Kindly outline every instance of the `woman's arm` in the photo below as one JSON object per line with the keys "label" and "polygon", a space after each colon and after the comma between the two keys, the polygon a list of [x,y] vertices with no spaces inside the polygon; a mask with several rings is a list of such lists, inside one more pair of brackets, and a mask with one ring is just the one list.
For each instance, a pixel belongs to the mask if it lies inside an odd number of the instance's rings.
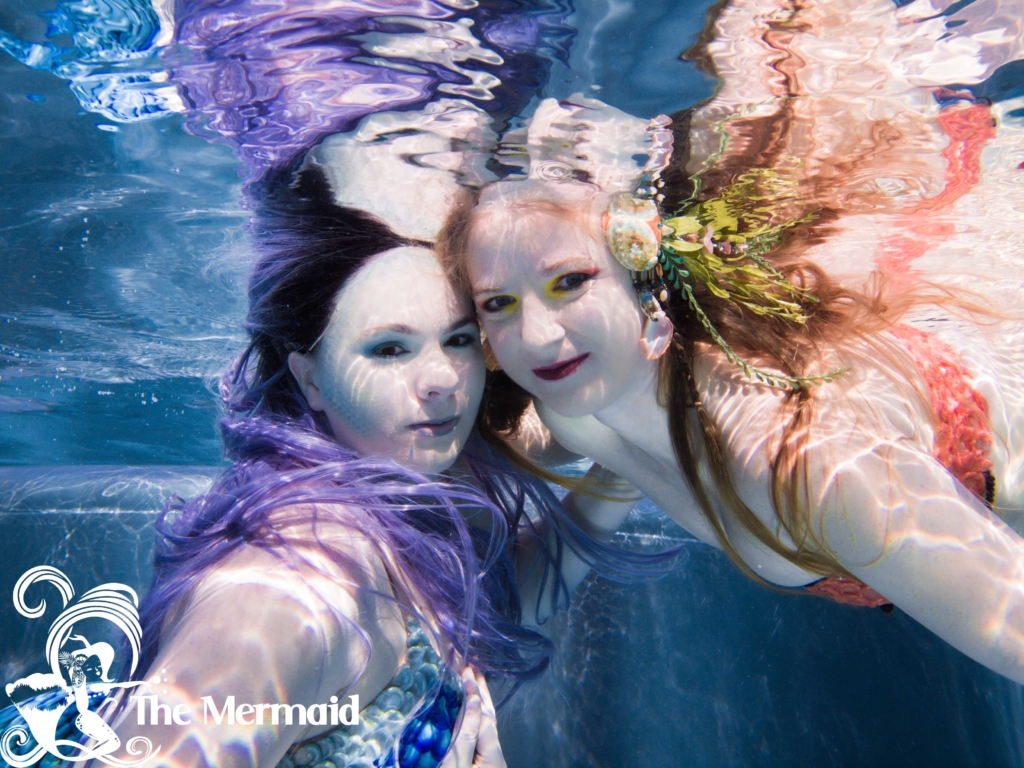
{"label": "woman's arm", "polygon": [[[569,518],[586,534],[603,543],[608,542],[628,514],[643,495],[616,474],[597,464],[593,464],[583,479],[600,494],[613,498],[599,498],[572,491],[562,499],[562,504]],[[555,613],[556,601],[565,599],[558,591],[558,574],[545,573],[546,552],[556,552],[557,532],[528,525],[521,532],[516,552],[517,580],[523,611],[523,624],[536,628]],[[539,466],[547,468],[575,462],[586,458],[562,446],[541,419],[532,402],[521,419],[519,431],[511,446]],[[591,570],[591,566],[569,547],[563,544],[560,576],[570,595]]]}
{"label": "woman's arm", "polygon": [[[935,437],[927,404],[905,374],[906,367],[885,346],[845,347],[842,365],[851,369],[845,377],[814,392],[811,428],[806,434],[795,465],[807,475],[806,493],[798,494],[799,507],[812,533],[841,566],[962,652],[1017,682],[1024,682],[1024,541],[968,491],[930,453]],[[792,417],[785,393],[744,379],[716,352],[700,357],[694,373],[710,415],[722,437],[738,493],[750,509],[772,530],[781,530],[770,499],[771,461],[778,451],[781,428]],[[727,516],[724,527],[748,564],[762,574],[782,559],[751,543],[733,516]],[[788,586],[811,582],[816,575],[805,571],[806,580],[771,580]],[[797,477],[797,490],[805,489]]]}
{"label": "woman's arm", "polygon": [[[354,695],[356,713],[369,704],[393,678],[406,648],[406,624],[396,604],[383,596],[392,593],[387,571],[361,538],[322,522],[317,532],[351,557],[353,566],[343,568],[319,546],[311,547],[307,526],[299,525],[300,533],[289,532],[298,543],[286,563],[264,550],[246,547],[206,577],[174,627],[162,637],[160,652],[149,673],[152,690],[140,690],[114,726],[123,745],[135,736],[146,736],[160,751],[152,766],[236,768],[274,768],[292,745],[331,730],[333,723],[303,724],[297,711],[315,704],[337,704],[339,714]],[[445,763],[446,768],[504,768],[493,709],[483,677],[467,667],[466,716],[455,741],[460,754]],[[289,706],[292,716],[280,707],[275,723],[273,704]],[[155,700],[139,694],[155,694]]]}
{"label": "woman's arm", "polygon": [[[562,502],[568,517],[588,535],[600,542],[608,542],[641,497],[640,493],[604,467],[594,464],[583,479],[617,499],[602,499],[575,492],[569,493]],[[545,622],[556,610],[555,600],[565,597],[556,593],[558,579],[554,573],[545,573],[545,546],[550,553],[556,551],[557,533],[550,530],[538,530],[534,536],[531,531],[524,531],[517,552],[517,578],[523,609],[523,624],[535,627]],[[560,575],[570,595],[592,569],[571,547],[563,542]]]}
{"label": "woman's arm", "polygon": [[1024,683],[1024,540],[965,489],[938,462],[911,441],[896,441],[851,454],[848,460],[834,466],[821,488],[819,525],[823,541],[847,570],[962,652],[1019,683]]}
{"label": "woman's arm", "polygon": [[[351,589],[317,582],[328,580],[290,569],[267,552],[251,550],[218,569],[203,582],[181,620],[165,640],[149,674],[155,699],[133,693],[132,704],[115,726],[123,744],[135,736],[147,736],[160,751],[155,766],[274,767],[292,743],[300,739],[307,729],[294,712],[290,725],[281,711],[275,725],[272,710],[259,705],[328,703],[331,695],[355,686],[367,663],[367,647],[355,624],[338,616],[358,617],[360,609]],[[319,587],[329,589],[327,602]]]}

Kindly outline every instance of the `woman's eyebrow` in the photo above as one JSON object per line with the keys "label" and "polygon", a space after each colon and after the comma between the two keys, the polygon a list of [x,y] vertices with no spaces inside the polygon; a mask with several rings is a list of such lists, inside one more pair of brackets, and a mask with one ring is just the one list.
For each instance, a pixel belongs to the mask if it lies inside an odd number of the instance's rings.
{"label": "woman's eyebrow", "polygon": [[473,291],[473,297],[485,294],[494,293],[501,293],[503,289],[496,287],[484,286],[486,287],[481,287]]}
{"label": "woman's eyebrow", "polygon": [[357,338],[361,340],[382,333],[394,333],[406,335],[412,335],[416,332],[410,327],[403,324],[387,324],[389,325],[376,326],[365,330],[360,333]]}
{"label": "woman's eyebrow", "polygon": [[[549,276],[562,270],[568,267],[592,268],[596,268],[597,264],[591,259],[585,256],[578,256],[560,260],[541,269],[541,274],[545,276]],[[472,293],[475,296],[492,293],[499,293],[503,292],[501,288],[495,287],[486,286],[475,289]]]}
{"label": "woman's eyebrow", "polygon": [[[360,333],[357,338],[361,340],[380,334],[392,333],[406,335],[415,335],[417,331],[408,325],[400,324],[388,324],[386,325],[376,326],[365,330]],[[461,327],[471,324],[476,325],[476,317],[468,314],[459,318],[447,326],[444,333],[449,333]]]}
{"label": "woman's eyebrow", "polygon": [[476,316],[468,314],[450,324],[444,333],[449,333],[468,324],[476,325]]}
{"label": "woman's eyebrow", "polygon": [[593,260],[583,256],[579,256],[560,260],[542,269],[542,275],[549,276],[562,270],[568,267],[577,267],[586,266],[591,267],[595,266]]}

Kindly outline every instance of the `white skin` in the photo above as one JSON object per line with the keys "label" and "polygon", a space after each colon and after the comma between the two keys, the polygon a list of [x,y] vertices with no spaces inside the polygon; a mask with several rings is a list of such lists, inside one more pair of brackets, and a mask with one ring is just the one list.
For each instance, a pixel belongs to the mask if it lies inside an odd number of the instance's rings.
{"label": "white skin", "polygon": [[[843,567],[969,656],[1018,682],[1024,682],[1024,540],[968,493],[931,455],[933,433],[926,409],[915,405],[914,391],[886,361],[854,346],[841,352],[854,371],[838,383],[816,390],[814,433],[806,448],[811,525]],[[617,264],[599,237],[600,196],[575,219],[509,206],[531,195],[578,203],[586,195],[562,185],[550,185],[547,193],[523,191],[522,181],[494,185],[485,192],[469,249],[467,269],[485,336],[504,372],[533,395],[540,418],[563,447],[589,457],[635,485],[689,531],[712,546],[719,542],[704,520],[678,466],[669,433],[667,413],[658,400],[658,363],[645,360],[638,343],[643,319],[626,269]],[[769,493],[770,464],[786,411],[782,392],[746,379],[712,346],[699,348],[693,375],[705,407],[720,432],[732,477],[743,501],[772,529],[777,525]],[[785,586],[801,586],[819,578],[759,545],[726,510],[722,523],[743,560],[766,580]],[[584,357],[581,363],[559,380],[544,380],[537,372]],[[996,436],[1007,441],[1012,453],[1024,448],[1010,436]]]}
{"label": "white skin", "polygon": [[454,292],[432,252],[423,248],[408,247],[391,250],[372,258],[342,287],[325,333],[310,354],[291,353],[288,364],[312,409],[325,412],[337,441],[364,456],[385,456],[408,468],[435,473],[450,469],[471,433],[483,393],[485,373],[478,330],[471,304]]}
{"label": "white skin", "polygon": [[[479,333],[472,304],[454,293],[433,254],[422,248],[399,248],[374,258],[351,279],[340,293],[326,332],[310,355],[291,353],[288,362],[311,407],[326,413],[336,439],[361,455],[383,455],[409,468],[436,474],[452,467],[470,435],[483,392],[484,378]],[[544,586],[538,540],[528,540],[517,553],[518,578],[526,625],[538,627],[554,612],[552,579]],[[608,540],[636,500],[627,493],[623,503],[571,495],[562,502],[568,513],[594,537]],[[570,551],[565,554],[561,573],[570,590],[582,581],[590,567]],[[592,480],[612,484],[618,479],[598,465],[589,472]],[[381,315],[382,295],[388,295],[387,316]],[[488,527],[489,521],[470,521]]]}
{"label": "white skin", "polygon": [[[306,706],[356,694],[363,708],[390,683],[405,655],[407,635],[403,614],[388,596],[418,603],[415,584],[399,583],[366,539],[323,512],[314,527],[310,508],[294,507],[273,513],[274,528],[292,547],[284,561],[269,550],[245,545],[207,576],[182,612],[165,627],[150,679],[162,705],[188,705],[195,721],[190,725],[138,724],[134,704],[114,727],[123,744],[142,734],[161,747],[157,766],[275,766],[290,746],[331,730],[331,726],[253,724],[202,723],[203,696],[211,696],[219,707],[229,695],[239,703],[284,702]],[[472,304],[454,291],[432,253],[422,248],[399,248],[376,256],[360,269],[340,291],[326,332],[311,354],[290,356],[289,364],[313,408],[324,411],[338,440],[361,454],[385,456],[421,472],[440,472],[453,466],[471,430],[482,395],[485,370]],[[505,764],[498,739],[494,709],[484,677],[467,665],[462,673],[466,696],[464,720],[443,768],[502,768]],[[349,556],[357,567],[343,567],[325,552],[325,545]]]}
{"label": "white skin", "polygon": [[[416,584],[394,583],[392,573],[364,538],[322,513],[313,532],[311,510],[299,506],[274,513],[275,530],[287,540],[296,558],[283,562],[266,549],[244,546],[205,578],[182,615],[169,620],[150,679],[162,705],[186,705],[201,719],[204,695],[219,705],[230,695],[240,703],[280,702],[313,704],[357,694],[363,708],[390,683],[404,657],[407,637],[403,616],[389,595],[416,602]],[[431,251],[420,248],[400,248],[378,255],[357,271],[340,291],[325,334],[309,354],[292,354],[288,363],[312,407],[325,412],[337,440],[362,455],[380,455],[422,472],[458,470],[458,455],[470,433],[482,395],[485,367],[472,303],[454,291]],[[138,725],[134,705],[115,727],[122,743],[142,734],[161,747],[160,766],[275,766],[290,746],[329,731],[331,727],[239,724]],[[463,724],[442,768],[499,768],[505,765],[498,738],[494,708],[484,677],[467,666],[462,673],[466,696]],[[536,567],[538,542],[533,540],[516,552],[525,623],[536,625],[551,612],[550,577],[537,614],[541,569]],[[596,536],[613,530],[632,504],[569,499],[567,507]],[[568,552],[562,574],[571,589],[590,569]],[[325,545],[347,554],[359,567],[344,567],[325,554]],[[469,513],[469,524],[486,524]]]}

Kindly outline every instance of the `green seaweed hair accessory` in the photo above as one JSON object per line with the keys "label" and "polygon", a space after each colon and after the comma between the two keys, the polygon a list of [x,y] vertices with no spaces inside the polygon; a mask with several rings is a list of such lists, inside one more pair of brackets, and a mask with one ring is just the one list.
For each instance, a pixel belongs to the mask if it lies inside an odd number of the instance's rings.
{"label": "green seaweed hair accessory", "polygon": [[684,294],[693,313],[730,362],[739,367],[745,375],[772,386],[799,389],[833,381],[848,370],[844,368],[813,376],[788,376],[752,366],[732,350],[697,302],[692,285],[699,280],[710,293],[753,313],[803,325],[810,319],[803,306],[818,300],[812,293],[789,282],[762,257],[776,245],[786,229],[809,220],[811,216],[777,225],[762,220],[756,229],[740,232],[738,217],[733,214],[725,197],[691,205],[674,217],[662,220],[651,176],[645,173],[635,191],[615,194],[603,219],[608,245],[615,259],[630,271],[646,318],[641,344],[649,360],[658,358],[668,350],[675,329],[661,306],[667,301],[670,287]]}

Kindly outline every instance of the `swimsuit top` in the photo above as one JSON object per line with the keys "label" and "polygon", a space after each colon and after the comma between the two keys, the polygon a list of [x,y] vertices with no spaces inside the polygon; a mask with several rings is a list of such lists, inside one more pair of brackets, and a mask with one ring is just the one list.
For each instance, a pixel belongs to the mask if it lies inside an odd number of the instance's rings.
{"label": "swimsuit top", "polygon": [[434,768],[441,763],[453,738],[464,697],[460,678],[451,667],[443,662],[416,619],[407,619],[408,640],[405,660],[392,680],[370,705],[363,708],[355,725],[344,725],[308,741],[293,745],[278,764],[277,768]]}

